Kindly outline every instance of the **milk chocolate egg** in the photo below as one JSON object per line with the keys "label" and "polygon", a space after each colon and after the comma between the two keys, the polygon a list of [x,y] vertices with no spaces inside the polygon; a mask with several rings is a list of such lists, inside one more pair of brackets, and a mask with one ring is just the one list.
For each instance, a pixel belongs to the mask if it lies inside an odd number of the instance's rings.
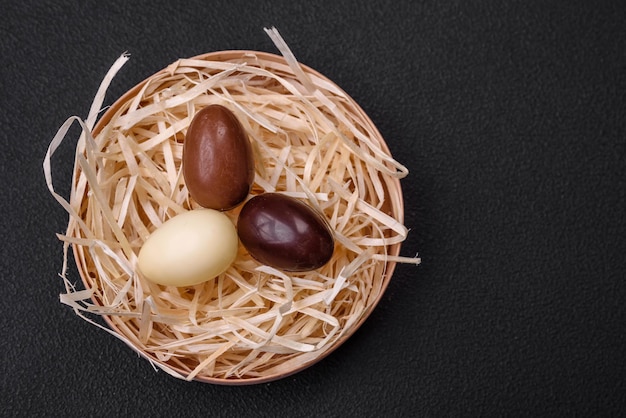
{"label": "milk chocolate egg", "polygon": [[138,268],[145,278],[157,284],[176,286],[191,286],[214,278],[226,270],[236,258],[238,250],[238,239],[235,227],[231,220],[223,213],[212,209],[197,209],[180,214],[168,220],[153,232],[143,245],[138,255]]}
{"label": "milk chocolate egg", "polygon": [[333,233],[322,215],[305,203],[292,197],[277,193],[266,193],[254,197],[245,203],[239,215],[237,226],[237,231],[241,242],[253,258],[264,264],[286,271],[305,271],[317,269],[325,264],[331,259],[334,249]]}
{"label": "milk chocolate egg", "polygon": [[222,211],[230,209],[238,205],[247,197],[254,179],[254,162],[251,144],[240,122],[231,111],[220,105],[210,105],[200,110],[194,117],[186,134],[183,147],[183,173],[186,185],[192,198],[201,206]]}

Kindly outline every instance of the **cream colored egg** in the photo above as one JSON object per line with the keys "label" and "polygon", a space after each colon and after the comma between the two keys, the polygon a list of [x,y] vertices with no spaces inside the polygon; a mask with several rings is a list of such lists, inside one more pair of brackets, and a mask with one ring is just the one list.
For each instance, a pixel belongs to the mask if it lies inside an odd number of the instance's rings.
{"label": "cream colored egg", "polygon": [[142,275],[147,279],[158,284],[176,286],[189,286],[201,283],[214,278],[225,271],[235,259],[238,251],[238,238],[235,227],[229,218],[221,212],[210,209],[200,209],[186,212],[171,218],[154,231],[141,248],[138,257],[138,267]]}

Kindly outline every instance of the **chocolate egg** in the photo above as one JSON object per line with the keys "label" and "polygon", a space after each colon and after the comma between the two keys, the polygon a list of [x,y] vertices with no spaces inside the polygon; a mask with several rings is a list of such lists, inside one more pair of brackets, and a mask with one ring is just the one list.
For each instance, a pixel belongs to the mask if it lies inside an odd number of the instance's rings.
{"label": "chocolate egg", "polygon": [[298,272],[317,269],[327,263],[332,256],[334,249],[333,233],[322,215],[302,201],[279,193],[266,193],[254,197],[245,203],[239,215],[237,230],[241,242],[253,258],[262,263],[281,270]]}
{"label": "chocolate egg", "polygon": [[191,286],[212,279],[225,271],[233,262],[237,255],[239,244],[235,227],[231,220],[223,213],[212,209],[198,209],[185,212],[168,220],[153,232],[143,245],[138,255],[137,267],[146,279],[158,284],[176,286]]}
{"label": "chocolate egg", "polygon": [[231,111],[220,105],[210,105],[200,110],[194,117],[189,127],[184,141],[182,158],[184,178],[191,197],[200,205],[204,207],[223,211],[233,208],[245,200],[249,192],[254,179],[254,162],[251,144],[240,122]]}

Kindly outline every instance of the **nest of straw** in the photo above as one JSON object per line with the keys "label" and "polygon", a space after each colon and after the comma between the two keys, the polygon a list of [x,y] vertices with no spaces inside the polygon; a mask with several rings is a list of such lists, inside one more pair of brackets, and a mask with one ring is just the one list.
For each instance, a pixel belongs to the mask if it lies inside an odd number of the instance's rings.
{"label": "nest of straw", "polygon": [[[283,56],[249,51],[227,51],[179,60],[125,94],[94,124],[107,85],[128,57],[121,57],[106,77],[87,121],[71,117],[54,138],[44,164],[50,190],[71,215],[66,234],[58,236],[72,250],[86,289],[78,290],[65,278],[67,292],[60,297],[82,317],[100,326],[89,314],[103,315],[112,332],[155,365],[177,377],[215,383],[238,384],[266,381],[289,375],[323,358],[350,336],[365,320],[382,295],[397,262],[418,263],[419,259],[399,256],[400,244],[408,235],[403,223],[403,203],[399,179],[407,174],[406,168],[394,160],[372,121],[350,97],[324,76],[298,63],[275,30],[267,30]],[[217,278],[193,287],[163,287],[145,280],[135,269],[138,251],[151,232],[172,216],[199,207],[190,197],[182,175],[181,158],[186,129],[198,109],[217,103],[232,109],[249,135],[256,157],[256,178],[249,197],[266,192],[284,193],[304,200],[324,214],[335,233],[336,249],[330,263],[315,271],[291,274],[261,265],[249,256],[241,245],[235,264]],[[67,132],[70,124],[78,120],[84,131],[77,145],[74,175],[69,203],[53,191],[49,160]],[[236,225],[239,208],[225,212]]]}

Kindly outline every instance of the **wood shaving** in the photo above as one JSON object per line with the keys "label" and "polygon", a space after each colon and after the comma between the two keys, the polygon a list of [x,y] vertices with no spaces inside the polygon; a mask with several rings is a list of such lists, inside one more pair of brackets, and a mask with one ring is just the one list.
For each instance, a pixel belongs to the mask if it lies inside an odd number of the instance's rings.
{"label": "wood shaving", "polygon": [[[419,264],[419,258],[399,256],[400,245],[408,234],[403,222],[403,202],[399,180],[408,174],[408,169],[393,159],[379,133],[365,113],[346,93],[320,74],[298,63],[276,29],[265,29],[284,56],[248,51],[226,51],[177,61],[123,96],[96,122],[109,83],[128,59],[125,54],[116,61],[103,81],[86,120],[71,116],[53,138],[43,163],[48,189],[69,214],[67,233],[57,235],[64,244],[64,263],[61,275],[67,288],[60,301],[72,307],[79,316],[115,335],[159,368],[178,378],[226,384],[258,383],[286,376],[320,360],[347,339],[368,316],[381,297],[397,262]],[[191,287],[164,287],[145,280],[136,270],[137,255],[146,238],[166,220],[182,212],[199,208],[189,195],[181,171],[182,146],[187,128],[196,111],[210,104],[222,104],[234,112],[249,135],[256,157],[256,178],[250,195],[278,191],[303,200],[324,214],[335,233],[336,250],[329,264],[315,271],[289,274],[255,262],[241,245],[234,265],[213,280]],[[83,129],[76,148],[75,167],[69,202],[54,190],[50,159],[76,121]],[[77,289],[67,278],[67,253],[71,245],[86,290]],[[103,315],[111,329],[102,326],[90,315]],[[236,225],[239,207],[226,213]]]}

